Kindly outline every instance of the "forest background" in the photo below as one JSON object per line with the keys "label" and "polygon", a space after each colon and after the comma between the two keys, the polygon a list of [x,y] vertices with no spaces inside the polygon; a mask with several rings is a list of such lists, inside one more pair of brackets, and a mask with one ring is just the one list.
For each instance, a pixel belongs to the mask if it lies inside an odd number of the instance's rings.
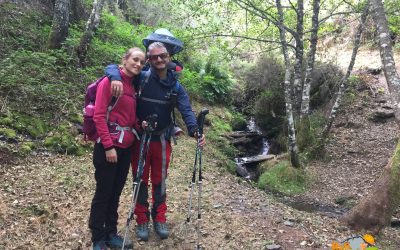
{"label": "forest background", "polygon": [[[213,159],[213,165],[225,174],[237,174],[234,157],[241,154],[228,139],[231,131],[244,130],[251,116],[271,143],[271,154],[283,154],[279,159],[261,166],[259,176],[252,186],[289,196],[301,194],[319,177],[309,172],[308,167],[315,160],[329,161],[329,134],[336,115],[343,105],[353,105],[360,85],[365,87],[366,77],[351,73],[358,48],[373,49],[382,48],[382,38],[388,38],[396,52],[400,25],[399,2],[395,0],[384,1],[385,12],[379,12],[380,1],[266,1],[147,1],[35,0],[25,1],[0,1],[1,12],[0,119],[2,194],[0,221],[2,230],[0,248],[17,248],[21,246],[16,240],[29,231],[13,223],[30,218],[39,225],[46,225],[45,238],[38,241],[30,238],[22,241],[34,248],[50,245],[71,244],[71,240],[54,241],[51,223],[56,222],[54,201],[40,202],[35,197],[41,194],[30,189],[19,174],[32,174],[35,159],[46,159],[54,172],[58,188],[77,193],[81,185],[91,190],[89,168],[85,165],[88,177],[78,181],[65,170],[65,166],[57,166],[54,155],[63,156],[78,165],[90,155],[92,145],[83,141],[80,132],[82,121],[82,104],[86,86],[103,74],[104,67],[110,63],[116,63],[127,48],[135,46],[142,47],[142,39],[159,27],[167,28],[185,44],[185,50],[174,57],[185,64],[180,80],[190,94],[195,112],[205,106],[211,109],[206,123],[209,151],[206,155]],[[353,208],[344,221],[348,227],[378,235],[391,221],[399,202],[397,177],[397,151],[392,143],[393,159],[388,165],[389,177],[382,176],[385,187],[377,185],[377,191],[388,190],[382,199],[357,199],[347,208]],[[328,50],[339,45],[352,53],[349,65],[343,70]],[[325,246],[335,239],[325,239],[301,245],[297,247]],[[387,18],[387,31],[383,37],[378,25],[379,16]],[[384,60],[382,66],[365,68],[366,71],[384,71],[388,79],[387,64]],[[288,249],[284,242],[265,239],[256,246],[269,246],[277,242]],[[392,96],[392,107],[397,107],[397,93],[388,80]],[[79,244],[73,243],[72,248],[85,248],[87,242],[81,240]],[[180,246],[179,232],[169,246]],[[188,161],[194,156],[189,154],[176,155]],[[376,202],[374,208],[388,207],[371,211],[369,202]],[[397,243],[388,241],[387,245],[396,249]],[[397,108],[391,115],[397,119]],[[191,144],[183,139],[183,146]],[[86,218],[84,211],[79,217]]]}

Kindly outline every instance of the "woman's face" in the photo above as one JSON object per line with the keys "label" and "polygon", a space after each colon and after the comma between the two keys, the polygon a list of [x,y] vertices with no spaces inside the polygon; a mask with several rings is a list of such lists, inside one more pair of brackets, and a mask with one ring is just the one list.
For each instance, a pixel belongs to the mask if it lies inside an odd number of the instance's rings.
{"label": "woman's face", "polygon": [[133,51],[128,57],[123,60],[124,70],[125,68],[125,73],[130,76],[138,75],[141,71],[145,63],[145,56],[143,52],[139,51]]}

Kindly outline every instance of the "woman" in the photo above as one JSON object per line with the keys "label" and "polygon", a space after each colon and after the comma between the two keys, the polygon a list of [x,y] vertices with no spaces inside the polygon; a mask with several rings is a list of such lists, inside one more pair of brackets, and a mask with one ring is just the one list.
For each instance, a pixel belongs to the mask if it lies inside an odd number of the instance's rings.
{"label": "woman", "polygon": [[[110,80],[106,77],[100,82],[97,89],[95,109],[93,118],[99,138],[94,146],[93,159],[95,170],[96,189],[92,202],[89,223],[89,227],[92,233],[93,249],[106,249],[106,246],[113,248],[122,248],[123,239],[117,233],[117,227],[119,199],[129,171],[133,142],[137,139],[135,129],[139,128],[136,117],[136,100],[134,87],[132,83],[134,80],[138,80],[140,73],[145,63],[145,55],[141,49],[137,48],[130,48],[122,58],[122,64],[119,69],[122,77],[123,87],[123,94],[116,101],[112,109],[108,113],[107,109],[112,99]],[[132,243],[128,242],[125,246],[132,247]]]}

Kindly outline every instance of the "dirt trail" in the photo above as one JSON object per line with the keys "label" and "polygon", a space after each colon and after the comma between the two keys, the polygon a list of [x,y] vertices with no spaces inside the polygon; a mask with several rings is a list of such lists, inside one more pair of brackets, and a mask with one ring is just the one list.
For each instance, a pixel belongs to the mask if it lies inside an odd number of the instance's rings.
{"label": "dirt trail", "polygon": [[[93,170],[90,157],[57,156],[34,156],[16,165],[5,165],[2,161],[0,167],[0,249],[90,249],[90,236],[87,227],[87,221],[94,187]],[[204,170],[201,231],[203,249],[266,249],[278,244],[283,249],[330,249],[331,241],[341,241],[356,233],[350,231],[339,223],[337,219],[319,214],[296,210],[279,202],[268,193],[256,188],[250,183],[229,174],[219,163],[216,151],[210,146],[205,148],[203,158]],[[303,198],[337,206],[336,199],[345,197],[354,202],[367,193],[380,173],[390,156],[396,140],[397,128],[392,119],[382,123],[375,123],[367,119],[369,114],[384,105],[383,100],[387,98],[386,91],[379,91],[379,79],[373,78],[371,85],[360,89],[355,96],[354,103],[340,113],[334,125],[328,148],[331,157],[328,162],[316,161],[308,168],[316,175],[316,182]],[[132,231],[136,249],[194,249],[196,236],[193,225],[185,226],[189,190],[188,185],[190,180],[194,154],[194,141],[189,138],[180,138],[173,164],[169,171],[168,188],[169,209],[168,222],[171,229],[171,238],[161,241],[152,233],[148,243],[137,242]],[[376,242],[385,249],[400,249],[400,229],[388,228],[376,238]],[[121,199],[120,214],[120,229],[123,230],[130,200],[132,182],[128,181]],[[363,63],[357,63],[356,67],[372,64],[371,55],[366,51]],[[193,209],[192,219],[195,224],[197,215]]]}

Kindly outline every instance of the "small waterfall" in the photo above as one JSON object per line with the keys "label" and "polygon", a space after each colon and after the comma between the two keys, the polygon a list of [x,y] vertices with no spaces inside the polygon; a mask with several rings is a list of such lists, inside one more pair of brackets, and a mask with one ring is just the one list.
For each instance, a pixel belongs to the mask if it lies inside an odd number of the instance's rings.
{"label": "small waterfall", "polygon": [[235,162],[237,167],[236,170],[237,174],[247,179],[257,180],[258,176],[257,166],[259,162],[265,160],[269,158],[268,154],[269,150],[269,144],[267,138],[262,136],[262,131],[256,124],[254,117],[251,117],[248,122],[247,127],[245,131],[236,131],[239,135],[240,133],[245,134],[248,136],[258,137],[258,143],[248,144],[240,149],[243,154],[244,152],[244,156],[235,158]]}
{"label": "small waterfall", "polygon": [[[250,117],[246,130],[247,131],[251,132],[255,132],[258,134],[262,135],[262,131],[257,125],[255,121],[254,117]],[[269,144],[266,138],[264,137],[263,136],[262,143],[262,147],[260,151],[259,155],[267,155],[269,151]]]}

